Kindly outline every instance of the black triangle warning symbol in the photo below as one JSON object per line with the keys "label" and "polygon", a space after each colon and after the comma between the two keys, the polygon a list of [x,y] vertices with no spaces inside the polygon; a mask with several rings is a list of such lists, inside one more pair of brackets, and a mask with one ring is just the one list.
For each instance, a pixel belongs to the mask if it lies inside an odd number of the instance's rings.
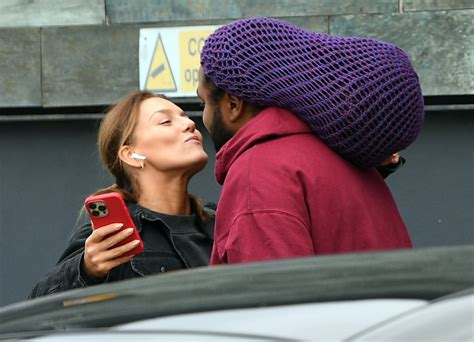
{"label": "black triangle warning symbol", "polygon": [[174,92],[177,90],[175,81],[172,72],[160,35],[158,36],[154,52],[148,73],[147,78],[145,85],[146,90],[161,92]]}

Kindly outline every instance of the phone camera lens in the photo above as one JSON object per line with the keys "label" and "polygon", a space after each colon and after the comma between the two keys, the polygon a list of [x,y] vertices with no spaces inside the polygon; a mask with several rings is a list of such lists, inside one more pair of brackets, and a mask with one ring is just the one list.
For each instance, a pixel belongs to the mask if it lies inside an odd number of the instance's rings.
{"label": "phone camera lens", "polygon": [[98,210],[104,212],[106,211],[106,207],[103,205],[99,205]]}
{"label": "phone camera lens", "polygon": [[98,217],[100,214],[100,212],[96,210],[94,210],[93,209],[92,214],[94,217]]}
{"label": "phone camera lens", "polygon": [[93,210],[97,208],[95,207],[97,207],[95,203],[90,203],[89,206],[89,208]]}

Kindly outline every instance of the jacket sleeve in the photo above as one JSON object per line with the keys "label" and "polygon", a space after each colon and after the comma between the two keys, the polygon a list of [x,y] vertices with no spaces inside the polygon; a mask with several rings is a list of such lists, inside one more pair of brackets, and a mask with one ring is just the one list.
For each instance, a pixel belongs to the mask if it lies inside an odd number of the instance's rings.
{"label": "jacket sleeve", "polygon": [[92,232],[91,224],[84,210],[81,210],[76,225],[71,234],[68,240],[68,245],[53,269],[37,283],[28,295],[28,299],[68,290],[73,289],[80,288],[104,282],[106,278],[94,280],[88,277],[82,270],[82,262],[84,253],[85,241]]}
{"label": "jacket sleeve", "polygon": [[239,216],[233,223],[223,251],[220,251],[226,263],[235,263],[259,261],[276,259],[300,257],[314,255],[314,249],[308,227],[297,217],[288,213],[276,210],[259,210],[261,211],[248,212]]}

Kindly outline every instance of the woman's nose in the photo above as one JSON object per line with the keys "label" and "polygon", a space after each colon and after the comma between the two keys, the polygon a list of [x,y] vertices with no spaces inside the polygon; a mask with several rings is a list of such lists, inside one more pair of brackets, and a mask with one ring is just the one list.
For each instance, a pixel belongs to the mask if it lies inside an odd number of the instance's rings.
{"label": "woman's nose", "polygon": [[187,117],[185,117],[185,125],[186,131],[190,131],[193,132],[196,128],[195,122],[191,119]]}

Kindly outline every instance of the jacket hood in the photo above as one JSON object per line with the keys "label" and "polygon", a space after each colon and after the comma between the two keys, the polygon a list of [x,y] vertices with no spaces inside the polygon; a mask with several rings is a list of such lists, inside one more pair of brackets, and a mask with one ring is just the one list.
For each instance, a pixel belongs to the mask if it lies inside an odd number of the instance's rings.
{"label": "jacket hood", "polygon": [[302,121],[297,116],[285,109],[277,107],[267,107],[259,113],[247,123],[228,141],[222,147],[216,155],[215,174],[217,182],[222,185],[230,168],[236,159],[237,159],[247,150],[259,143],[281,137],[297,134],[304,134],[311,133],[311,129]]}

